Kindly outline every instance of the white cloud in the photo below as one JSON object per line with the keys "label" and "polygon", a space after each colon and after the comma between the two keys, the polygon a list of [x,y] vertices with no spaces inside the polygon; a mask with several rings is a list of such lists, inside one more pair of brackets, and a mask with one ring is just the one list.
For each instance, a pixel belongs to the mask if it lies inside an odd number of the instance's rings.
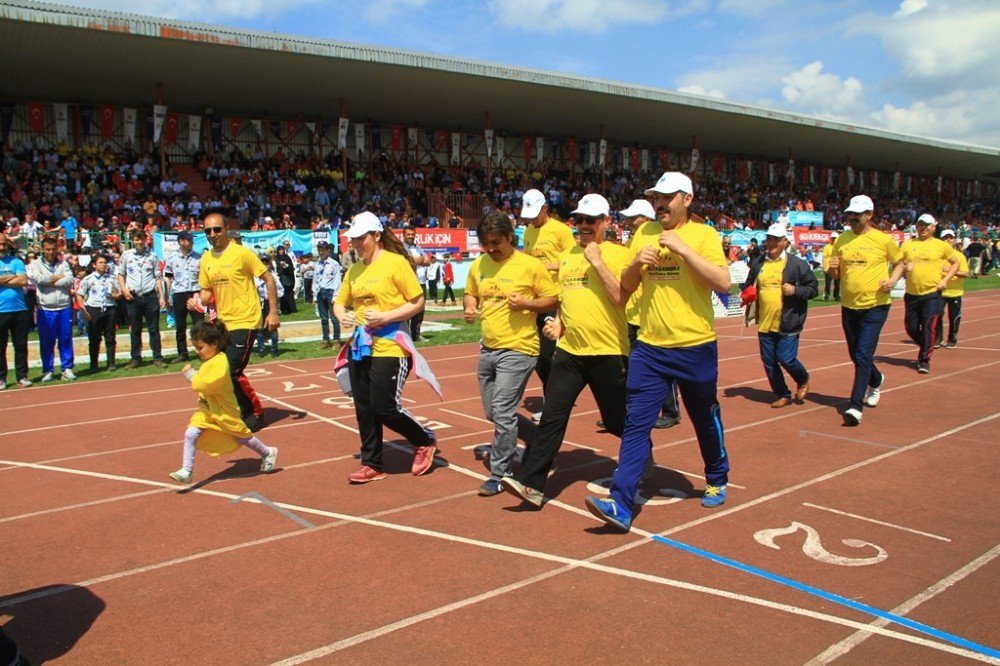
{"label": "white cloud", "polygon": [[928,4],[927,0],[903,0],[900,5],[900,7],[894,15],[898,17],[904,17],[918,12],[926,8]]}
{"label": "white cloud", "polygon": [[715,88],[709,90],[700,85],[687,85],[678,88],[678,92],[689,94],[715,98],[720,99],[726,99],[726,95],[721,89]]}
{"label": "white cloud", "polygon": [[724,58],[725,66],[696,70],[680,76],[676,82],[678,91],[699,94],[719,93],[711,95],[750,103],[773,88],[775,83],[791,67],[784,59],[769,54],[763,56],[745,53],[727,52]]}
{"label": "white cloud", "polygon": [[879,110],[871,114],[874,124],[896,132],[996,147],[1000,146],[1000,125],[996,120],[995,108],[1000,107],[1000,88],[972,90],[961,91],[914,102],[908,106],[898,107],[888,102]]}
{"label": "white cloud", "polygon": [[800,111],[837,117],[849,116],[856,113],[864,107],[862,84],[856,77],[849,77],[842,79],[836,75],[823,72],[823,65],[821,61],[815,61],[794,72],[782,77],[782,95],[785,101]]}
{"label": "white cloud", "polygon": [[[596,33],[601,32],[615,24],[654,24],[664,19],[670,12],[670,6],[661,0],[489,0],[490,12],[506,27],[526,31],[555,32],[563,30]],[[701,5],[700,1],[683,6],[683,11],[692,11]]]}

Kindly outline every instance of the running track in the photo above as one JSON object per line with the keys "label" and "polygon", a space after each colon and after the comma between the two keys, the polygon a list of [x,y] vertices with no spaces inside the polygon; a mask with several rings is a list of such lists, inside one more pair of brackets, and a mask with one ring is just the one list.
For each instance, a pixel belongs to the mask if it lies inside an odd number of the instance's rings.
{"label": "running track", "polygon": [[[250,374],[268,409],[263,441],[280,447],[279,472],[261,477],[252,455],[196,459],[195,487],[182,490],[165,476],[179,465],[183,432],[195,400],[179,375],[126,378],[7,391],[0,402],[0,619],[34,664],[56,659],[75,664],[252,664],[509,661],[535,663],[707,662],[726,663],[999,663],[1000,493],[992,473],[1000,411],[996,395],[1000,364],[1000,292],[967,295],[959,349],[936,351],[930,376],[914,372],[915,349],[902,334],[902,304],[894,304],[877,354],[888,380],[882,401],[857,429],[843,427],[839,415],[852,378],[836,307],[811,311],[800,354],[813,376],[807,403],[773,411],[753,333],[734,320],[720,320],[720,398],[733,470],[728,503],[715,511],[700,507],[701,462],[689,423],[654,434],[657,473],[641,489],[649,500],[628,536],[607,530],[583,509],[583,498],[611,475],[618,444],[596,428],[597,411],[588,392],[580,398],[541,511],[526,510],[508,495],[480,499],[474,491],[486,474],[481,455],[492,429],[482,418],[475,378],[476,345],[430,348],[426,353],[446,391],[441,403],[424,382],[411,380],[404,394],[408,409],[436,430],[442,449],[437,467],[423,478],[409,475],[410,447],[390,444],[385,481],[352,488],[345,477],[358,466],[354,410],[335,384],[329,360],[260,363]],[[541,388],[533,378],[522,412],[537,410]],[[752,570],[738,570],[712,558],[724,558]]]}

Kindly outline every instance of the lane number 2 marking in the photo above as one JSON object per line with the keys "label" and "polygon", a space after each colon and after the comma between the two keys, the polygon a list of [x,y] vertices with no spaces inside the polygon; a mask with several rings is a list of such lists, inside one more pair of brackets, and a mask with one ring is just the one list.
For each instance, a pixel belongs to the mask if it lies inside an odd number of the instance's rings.
{"label": "lane number 2 marking", "polygon": [[790,535],[800,531],[805,532],[805,540],[801,547],[804,554],[811,559],[827,564],[852,567],[875,565],[887,559],[888,555],[887,551],[878,545],[856,539],[843,539],[840,543],[852,548],[874,549],[875,553],[872,557],[855,558],[841,556],[830,552],[822,545],[819,533],[813,528],[800,522],[792,521],[788,527],[759,530],[754,535],[754,539],[760,544],[773,549],[780,550],[781,546],[776,543],[776,538]]}

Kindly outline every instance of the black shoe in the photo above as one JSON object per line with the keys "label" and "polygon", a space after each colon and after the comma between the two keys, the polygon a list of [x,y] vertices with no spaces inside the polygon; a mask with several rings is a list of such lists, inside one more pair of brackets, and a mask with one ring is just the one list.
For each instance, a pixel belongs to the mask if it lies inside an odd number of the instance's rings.
{"label": "black shoe", "polygon": [[163,368],[167,366],[167,363],[161,358],[153,360],[153,364],[154,366],[159,368]]}
{"label": "black shoe", "polygon": [[109,363],[107,366],[107,370],[110,371],[116,371],[117,367],[115,363]]}
{"label": "black shoe", "polygon": [[182,361],[186,362],[190,360],[190,355],[186,352],[182,354],[179,354],[177,357],[178,361]]}
{"label": "black shoe", "polygon": [[262,427],[259,418],[255,415],[252,414],[243,419],[244,423],[251,432],[255,432],[259,431]]}
{"label": "black shoe", "polygon": [[662,416],[654,423],[654,428],[659,429],[667,429],[675,426],[680,423],[681,420],[679,416],[675,418]]}
{"label": "black shoe", "polygon": [[279,356],[279,352],[275,350],[271,352],[271,356],[274,358],[278,358]]}
{"label": "black shoe", "polygon": [[928,363],[917,363],[917,372],[922,374],[926,374],[930,373],[930,367]]}
{"label": "black shoe", "polygon": [[128,366],[127,364],[128,369],[134,369],[140,367],[141,363],[139,360],[133,359],[129,361]]}
{"label": "black shoe", "polygon": [[595,425],[599,428],[604,429],[606,428],[605,423],[603,420],[598,420]]}

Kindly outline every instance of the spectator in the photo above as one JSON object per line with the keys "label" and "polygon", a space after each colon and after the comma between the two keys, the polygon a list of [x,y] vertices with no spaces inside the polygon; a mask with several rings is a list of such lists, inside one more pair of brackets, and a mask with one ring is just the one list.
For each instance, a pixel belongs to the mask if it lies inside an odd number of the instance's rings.
{"label": "spectator", "polygon": [[38,293],[38,322],[39,348],[43,371],[42,382],[52,382],[54,365],[54,348],[58,342],[62,380],[76,380],[73,370],[74,362],[74,353],[72,335],[72,321],[71,294],[74,278],[69,264],[59,258],[57,252],[58,242],[56,237],[44,237],[42,244],[42,257],[28,265],[28,277],[35,283]]}
{"label": "spectator", "polygon": [[133,370],[141,365],[143,320],[145,320],[150,348],[152,353],[154,366],[163,368],[166,364],[162,355],[159,325],[159,312],[166,307],[159,259],[147,244],[147,237],[144,231],[137,229],[131,233],[133,248],[123,253],[118,268],[118,277],[119,287],[124,298],[130,327],[130,360],[128,367]]}
{"label": "spectator", "polygon": [[25,299],[25,288],[28,283],[26,268],[23,262],[12,252],[14,245],[6,233],[0,233],[0,390],[7,389],[7,340],[12,339],[16,383],[23,387],[31,386],[32,382],[28,378],[28,358],[27,349],[28,327],[28,311]]}

